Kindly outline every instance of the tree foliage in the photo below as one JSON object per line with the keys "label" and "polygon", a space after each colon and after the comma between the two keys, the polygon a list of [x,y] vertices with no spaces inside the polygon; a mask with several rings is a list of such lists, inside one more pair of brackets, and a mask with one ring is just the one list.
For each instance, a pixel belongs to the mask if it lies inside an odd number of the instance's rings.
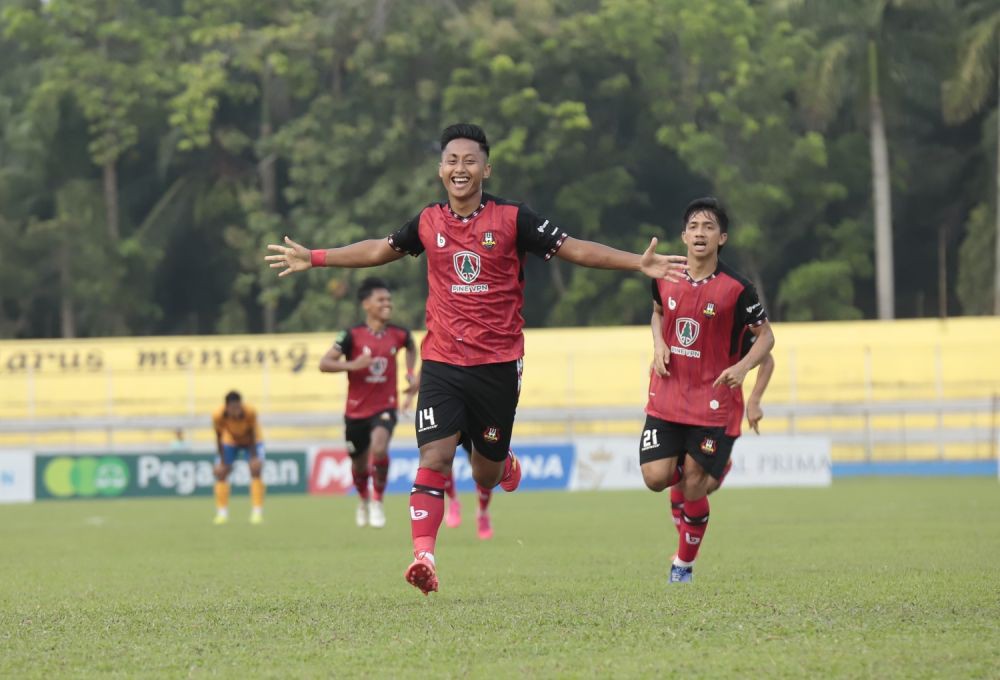
{"label": "tree foliage", "polygon": [[[461,119],[484,125],[493,142],[491,192],[524,201],[577,236],[640,252],[653,235],[677,252],[682,207],[697,195],[717,194],[729,205],[734,224],[725,257],[757,283],[775,319],[857,318],[874,315],[873,206],[867,125],[868,93],[865,45],[877,39],[891,160],[897,311],[905,317],[935,310],[939,232],[946,235],[950,297],[968,312],[979,312],[993,264],[987,251],[966,245],[995,199],[992,148],[982,136],[996,113],[996,9],[983,1],[853,0],[844,3],[652,0],[286,0],[8,0],[0,11],[0,334],[6,337],[323,330],[352,323],[359,315],[352,291],[368,271],[321,271],[278,281],[262,263],[263,245],[288,234],[311,246],[332,246],[385,235],[444,194],[436,175],[438,131]],[[530,325],[644,323],[649,315],[649,287],[637,276],[528,259],[525,317]],[[424,262],[410,257],[377,272],[395,284],[398,321],[418,327],[423,322]]]}

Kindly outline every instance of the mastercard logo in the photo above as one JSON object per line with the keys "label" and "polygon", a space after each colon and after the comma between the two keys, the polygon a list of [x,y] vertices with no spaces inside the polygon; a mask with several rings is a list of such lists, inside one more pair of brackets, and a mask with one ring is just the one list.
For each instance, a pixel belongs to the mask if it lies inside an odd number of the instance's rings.
{"label": "mastercard logo", "polygon": [[117,496],[122,494],[128,486],[130,474],[127,464],[119,457],[110,456],[98,457],[85,456],[81,457],[57,457],[48,462],[42,474],[45,490],[54,497],[64,498],[73,497]]}

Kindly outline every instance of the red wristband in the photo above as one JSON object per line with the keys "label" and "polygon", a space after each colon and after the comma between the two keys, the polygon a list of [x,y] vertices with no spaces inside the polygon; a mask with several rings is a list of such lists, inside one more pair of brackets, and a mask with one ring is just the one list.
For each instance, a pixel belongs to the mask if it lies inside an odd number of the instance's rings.
{"label": "red wristband", "polygon": [[317,250],[311,250],[311,265],[314,267],[326,267],[326,249],[319,249]]}

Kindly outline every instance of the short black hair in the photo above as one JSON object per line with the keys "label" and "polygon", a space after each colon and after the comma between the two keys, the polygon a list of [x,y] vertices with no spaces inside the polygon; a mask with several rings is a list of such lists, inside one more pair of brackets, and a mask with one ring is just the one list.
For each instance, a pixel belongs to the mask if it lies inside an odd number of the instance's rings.
{"label": "short black hair", "polygon": [[727,212],[721,201],[714,197],[704,197],[696,199],[687,205],[684,213],[683,224],[686,226],[691,216],[699,212],[711,212],[715,217],[722,233],[728,233],[729,220]]}
{"label": "short black hair", "polygon": [[456,139],[468,139],[477,143],[488,159],[490,152],[490,146],[485,131],[478,125],[467,123],[459,123],[448,126],[441,132],[441,152],[452,141]]}
{"label": "short black hair", "polygon": [[227,405],[231,403],[237,403],[242,401],[241,394],[235,390],[231,390],[226,394],[225,398],[225,402]]}
{"label": "short black hair", "polygon": [[362,302],[368,298],[375,290],[384,289],[388,291],[391,291],[389,284],[383,279],[375,277],[369,277],[362,281],[358,290],[357,296],[358,302]]}

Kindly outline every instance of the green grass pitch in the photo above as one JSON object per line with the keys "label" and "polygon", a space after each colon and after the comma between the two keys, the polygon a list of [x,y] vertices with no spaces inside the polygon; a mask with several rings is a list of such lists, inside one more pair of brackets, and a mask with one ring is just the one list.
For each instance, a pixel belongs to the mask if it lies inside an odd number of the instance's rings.
{"label": "green grass pitch", "polygon": [[994,479],[846,480],[824,490],[724,490],[712,497],[712,519],[692,585],[666,585],[666,563],[676,544],[666,496],[642,492],[497,494],[494,511],[495,539],[484,543],[474,537],[474,498],[464,497],[465,523],[458,530],[443,527],[437,550],[442,591],[425,599],[401,575],[410,558],[406,497],[388,498],[389,527],[380,531],[354,528],[351,498],[271,497],[264,526],[249,526],[246,498],[235,498],[230,525],[212,527],[212,499],[44,503],[27,506],[0,506],[0,677],[490,677],[671,677],[1000,677],[1000,488]]}

